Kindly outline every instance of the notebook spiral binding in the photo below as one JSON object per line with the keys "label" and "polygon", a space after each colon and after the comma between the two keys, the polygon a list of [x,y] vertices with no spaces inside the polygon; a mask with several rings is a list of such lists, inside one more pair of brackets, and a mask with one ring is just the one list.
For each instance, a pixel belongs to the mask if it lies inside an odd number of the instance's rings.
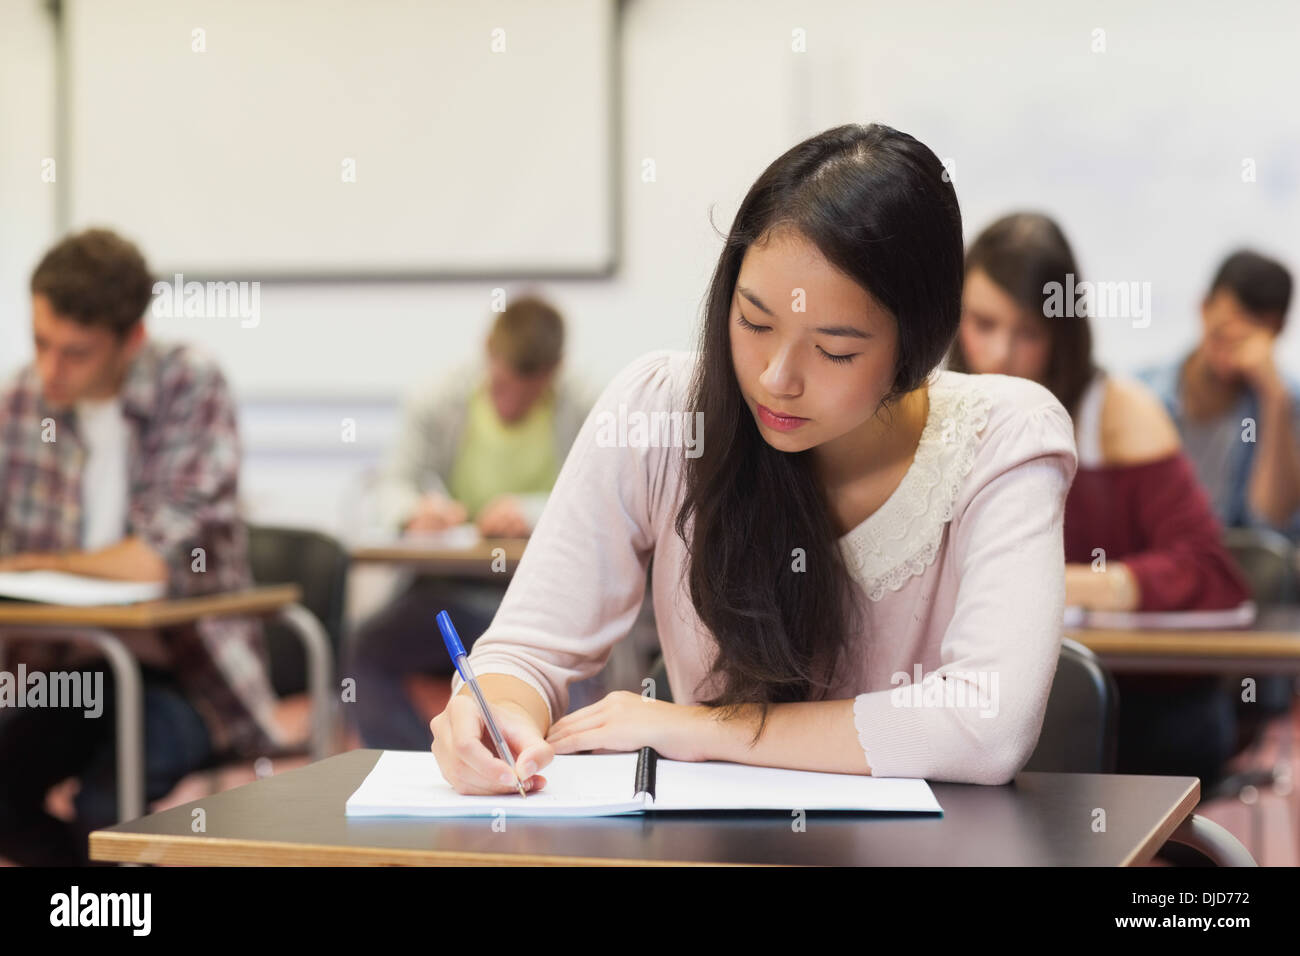
{"label": "notebook spiral binding", "polygon": [[639,753],[636,767],[634,799],[638,798],[643,794],[648,794],[653,802],[655,794],[655,779],[658,755],[654,749],[648,746],[642,748]]}

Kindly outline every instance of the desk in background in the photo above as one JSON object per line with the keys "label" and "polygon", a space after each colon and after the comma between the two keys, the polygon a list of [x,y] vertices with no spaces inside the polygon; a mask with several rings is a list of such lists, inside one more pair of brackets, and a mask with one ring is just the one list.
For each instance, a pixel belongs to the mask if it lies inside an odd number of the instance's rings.
{"label": "desk in background", "polygon": [[[356,565],[386,566],[434,576],[509,580],[513,576],[529,538],[486,538],[470,548],[431,547],[416,540],[397,540],[391,543],[355,547],[351,552],[351,560]],[[588,691],[583,684],[572,685],[581,688],[570,709],[599,699],[596,694],[622,689],[640,692],[643,679],[649,675],[659,648],[657,631],[654,622],[652,602],[648,594],[640,613],[627,638],[615,645],[605,666]],[[493,571],[492,566],[497,548],[502,549],[506,567],[504,572]]]}
{"label": "desk in background", "polygon": [[[493,578],[503,574],[506,581],[512,576],[524,551],[528,539],[506,538],[486,538],[469,548],[434,547],[414,541],[395,541],[389,544],[357,547],[351,551],[351,561],[357,564],[387,564],[437,576]],[[500,548],[505,562],[505,571],[495,571],[492,564]]]}
{"label": "desk in background", "polygon": [[151,630],[188,624],[205,617],[277,616],[302,639],[307,652],[309,685],[313,709],[312,754],[318,758],[329,754],[331,735],[329,723],[332,655],[329,641],[317,619],[297,603],[302,595],[296,585],[275,585],[219,594],[109,606],[79,607],[18,602],[0,602],[0,645],[7,630],[24,640],[63,642],[79,639],[96,645],[106,656],[119,691],[116,696],[117,783],[119,819],[137,819],[144,811],[143,689],[138,661],[114,632]]}
{"label": "desk in background", "polygon": [[1066,629],[1065,634],[1090,648],[1111,671],[1214,673],[1230,674],[1239,671],[1267,673],[1300,673],[1300,606],[1283,605],[1261,607],[1253,625],[1247,628],[1212,630],[1133,630],[1092,628]]}

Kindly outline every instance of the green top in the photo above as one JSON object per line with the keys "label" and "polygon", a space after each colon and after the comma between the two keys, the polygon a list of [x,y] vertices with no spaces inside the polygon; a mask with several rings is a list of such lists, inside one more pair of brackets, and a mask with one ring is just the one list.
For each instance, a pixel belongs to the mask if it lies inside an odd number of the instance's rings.
{"label": "green top", "polygon": [[499,417],[485,383],[475,388],[469,400],[464,434],[451,472],[448,488],[454,498],[468,509],[470,520],[475,519],[482,507],[501,494],[547,493],[553,488],[560,466],[555,447],[555,393],[551,388],[535,402],[522,419],[515,423],[506,423]]}

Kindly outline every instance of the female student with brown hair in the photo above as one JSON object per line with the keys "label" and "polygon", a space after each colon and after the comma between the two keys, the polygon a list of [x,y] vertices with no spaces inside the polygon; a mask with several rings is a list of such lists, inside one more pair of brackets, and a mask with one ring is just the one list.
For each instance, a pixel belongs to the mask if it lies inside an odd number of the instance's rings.
{"label": "female student with brown hair", "polygon": [[[1084,608],[1151,611],[1225,609],[1249,599],[1248,584],[1221,542],[1222,531],[1182,449],[1174,426],[1157,397],[1134,379],[1104,372],[1094,363],[1087,315],[1044,317],[1052,289],[1079,288],[1079,274],[1072,250],[1057,224],[1043,214],[1015,213],[999,219],[979,234],[967,253],[961,324],[947,364],[952,370],[1020,376],[1046,385],[1074,417],[1079,467],[1065,505],[1066,603]],[[1212,781],[1233,750],[1236,723],[1232,702],[1217,677],[1160,677],[1149,675],[1117,675],[1120,695],[1118,766],[1119,772],[1192,774]]]}
{"label": "female student with brown hair", "polygon": [[[936,371],[958,327],[963,264],[961,222],[956,196],[938,158],[917,139],[887,127],[850,125],[831,129],[791,148],[761,174],[739,207],[708,291],[699,353],[655,352],[631,362],[608,385],[574,444],[499,611],[470,657],[527,786],[544,786],[542,771],[556,753],[653,747],[666,759],[730,761],[787,768],[999,784],[1012,779],[1036,746],[1063,632],[1063,502],[1076,465],[1069,417],[1048,390],[1030,381]],[[596,673],[637,616],[651,558],[654,609],[675,703],[619,691],[566,716],[569,684]],[[514,786],[508,765],[496,756],[474,698],[457,675],[448,707],[432,720],[433,750],[443,775],[462,793],[505,793]]]}

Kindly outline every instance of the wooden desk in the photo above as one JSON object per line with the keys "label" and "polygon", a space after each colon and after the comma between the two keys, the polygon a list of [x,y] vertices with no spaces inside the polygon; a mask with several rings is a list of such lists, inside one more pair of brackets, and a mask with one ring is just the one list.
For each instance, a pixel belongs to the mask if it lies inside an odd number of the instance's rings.
{"label": "wooden desk", "polygon": [[169,599],[126,605],[84,607],[0,601],[0,644],[8,633],[23,640],[62,642],[79,639],[96,645],[106,656],[118,689],[116,700],[117,779],[119,818],[127,821],[144,813],[143,689],[138,662],[114,632],[146,630],[192,623],[202,617],[277,615],[304,643],[307,653],[309,686],[313,697],[313,754],[321,758],[329,753],[331,732],[328,720],[332,674],[332,653],[327,635],[315,617],[298,603],[302,594],[296,585],[275,585],[205,596]]}
{"label": "wooden desk", "polygon": [[[474,577],[493,578],[501,575],[505,581],[512,576],[523,553],[528,539],[506,538],[485,538],[472,548],[439,548],[412,542],[396,541],[392,544],[359,547],[352,550],[350,559],[356,563],[383,563],[409,567],[422,573],[452,577]],[[504,572],[493,570],[493,562],[498,556],[497,548],[506,562]]]}
{"label": "wooden desk", "polygon": [[1244,670],[1254,673],[1292,673],[1300,671],[1300,606],[1266,606],[1261,608],[1253,625],[1248,628],[1217,630],[1170,630],[1066,629],[1065,635],[1091,648],[1112,671],[1221,673]]}
{"label": "wooden desk", "polygon": [[[1146,863],[1175,832],[1183,829],[1199,799],[1199,783],[1194,777],[1021,773],[1012,785],[997,787],[936,783],[931,785],[945,813],[943,817],[881,814],[808,813],[805,832],[794,833],[787,813],[670,813],[574,820],[508,819],[505,832],[493,832],[491,818],[451,820],[346,819],[344,804],[378,759],[379,750],[355,750],[153,815],[92,832],[89,853],[94,860],[142,863],[217,865],[668,865],[679,864],[1110,866]],[[205,810],[207,833],[193,834],[191,811],[200,806]],[[1093,832],[1093,814],[1098,806],[1107,809],[1106,832]]]}

